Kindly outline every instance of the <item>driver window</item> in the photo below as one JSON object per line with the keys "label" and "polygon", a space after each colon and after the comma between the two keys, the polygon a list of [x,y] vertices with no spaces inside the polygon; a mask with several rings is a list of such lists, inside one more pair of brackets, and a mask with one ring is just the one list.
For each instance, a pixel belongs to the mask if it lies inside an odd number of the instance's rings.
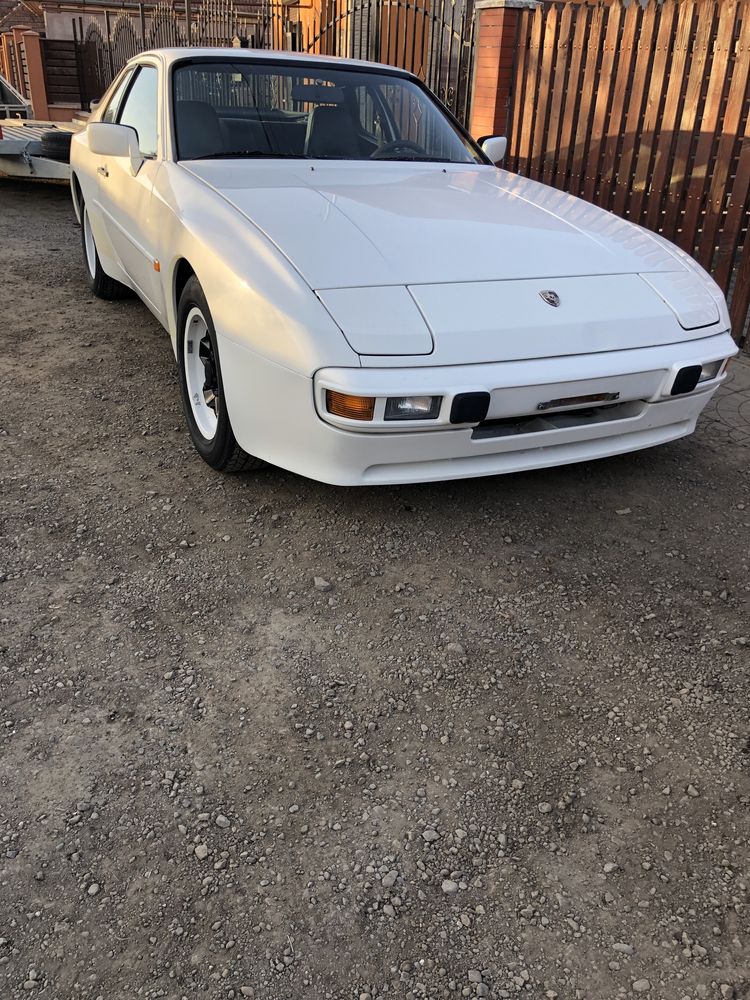
{"label": "driver window", "polygon": [[129,84],[132,77],[132,69],[123,75],[120,81],[108,103],[101,120],[107,123],[114,123],[124,94]]}
{"label": "driver window", "polygon": [[118,119],[119,124],[132,127],[137,133],[140,152],[147,157],[155,157],[157,152],[157,108],[158,104],[157,69],[151,66],[142,66],[138,70],[134,81],[128,93]]}
{"label": "driver window", "polygon": [[381,85],[378,90],[396,130],[398,138],[428,150],[438,156],[450,156],[450,150],[455,141],[455,135],[446,131],[437,109],[427,96],[414,87],[406,88],[400,85]]}

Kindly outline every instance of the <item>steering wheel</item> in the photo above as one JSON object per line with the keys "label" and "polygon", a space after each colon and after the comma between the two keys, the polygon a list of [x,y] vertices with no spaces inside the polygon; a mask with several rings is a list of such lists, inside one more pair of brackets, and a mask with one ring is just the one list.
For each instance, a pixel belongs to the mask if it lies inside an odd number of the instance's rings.
{"label": "steering wheel", "polygon": [[376,150],[370,155],[370,159],[379,159],[388,158],[388,154],[400,149],[412,151],[422,155],[427,155],[426,149],[415,142],[405,139],[398,139],[387,143]]}

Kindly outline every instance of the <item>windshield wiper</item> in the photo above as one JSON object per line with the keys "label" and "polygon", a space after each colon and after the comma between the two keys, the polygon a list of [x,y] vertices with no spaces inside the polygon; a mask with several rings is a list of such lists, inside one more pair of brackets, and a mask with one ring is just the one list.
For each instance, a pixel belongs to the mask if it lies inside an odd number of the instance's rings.
{"label": "windshield wiper", "polygon": [[454,163],[462,161],[454,161],[449,158],[444,158],[434,157],[429,155],[395,156],[385,156],[372,158],[374,162],[420,162],[443,163]]}
{"label": "windshield wiper", "polygon": [[238,150],[239,151],[223,151],[204,154],[200,156],[192,157],[185,159],[194,160],[232,158],[240,159],[245,158],[249,159],[256,158],[295,159],[304,159],[308,158],[304,154],[286,153],[265,151],[260,151]]}

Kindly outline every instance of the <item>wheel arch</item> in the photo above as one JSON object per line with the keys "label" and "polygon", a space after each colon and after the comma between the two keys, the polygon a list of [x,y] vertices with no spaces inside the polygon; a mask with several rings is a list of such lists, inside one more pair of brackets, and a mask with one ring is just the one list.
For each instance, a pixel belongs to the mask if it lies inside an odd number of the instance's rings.
{"label": "wheel arch", "polygon": [[79,179],[75,172],[71,172],[71,178],[70,182],[71,192],[75,215],[80,226],[82,223],[82,217],[83,195]]}
{"label": "wheel arch", "polygon": [[186,285],[192,276],[197,278],[197,272],[189,259],[185,256],[178,256],[172,265],[170,290],[167,313],[168,326],[175,354],[177,350],[177,328],[179,301]]}
{"label": "wheel arch", "polygon": [[176,317],[179,304],[180,298],[189,279],[193,276],[197,277],[195,269],[186,257],[181,257],[176,260],[173,271],[172,288],[172,303],[175,315]]}

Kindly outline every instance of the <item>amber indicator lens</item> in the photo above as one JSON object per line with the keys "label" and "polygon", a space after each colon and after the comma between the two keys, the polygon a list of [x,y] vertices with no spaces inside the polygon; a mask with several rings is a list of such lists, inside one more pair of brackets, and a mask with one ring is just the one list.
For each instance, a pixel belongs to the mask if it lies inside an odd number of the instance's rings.
{"label": "amber indicator lens", "polygon": [[329,413],[349,419],[363,421],[371,421],[374,415],[375,397],[365,397],[352,395],[326,389],[326,406]]}

